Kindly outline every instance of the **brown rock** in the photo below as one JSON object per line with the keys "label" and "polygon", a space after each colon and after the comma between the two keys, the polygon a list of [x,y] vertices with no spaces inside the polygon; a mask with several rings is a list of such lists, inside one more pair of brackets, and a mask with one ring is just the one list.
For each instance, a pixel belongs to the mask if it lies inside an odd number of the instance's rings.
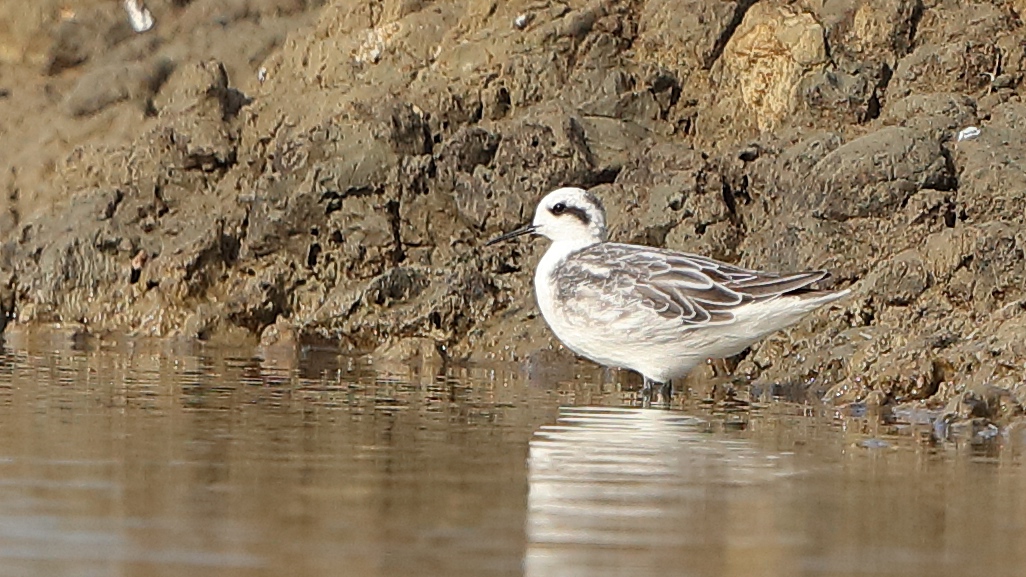
{"label": "brown rock", "polygon": [[723,2],[711,3],[699,1],[680,2],[671,0],[656,0],[645,3],[640,15],[637,48],[641,57],[673,72],[680,78],[685,80],[698,70],[710,68],[722,52],[733,20],[741,16],[746,8],[746,2]]}
{"label": "brown rock", "polygon": [[923,260],[918,251],[910,249],[898,254],[876,267],[871,275],[867,277],[865,281],[868,291],[879,296],[887,305],[895,305],[900,306],[909,305],[930,286],[931,280]]}
{"label": "brown rock", "polygon": [[944,189],[951,186],[952,175],[938,143],[913,130],[894,127],[883,129],[848,143],[827,155],[812,168],[808,181],[810,186],[819,193],[798,200],[799,206],[810,204],[814,213],[831,220],[844,220],[849,218],[886,215],[904,203],[913,193],[922,188]]}
{"label": "brown rock", "polygon": [[797,105],[797,88],[805,76],[823,67],[828,61],[823,29],[812,14],[799,11],[796,6],[773,2],[758,2],[746,12],[744,18],[724,48],[722,58],[722,73],[720,98],[742,106],[741,111],[754,117],[756,128],[765,131],[775,129]]}

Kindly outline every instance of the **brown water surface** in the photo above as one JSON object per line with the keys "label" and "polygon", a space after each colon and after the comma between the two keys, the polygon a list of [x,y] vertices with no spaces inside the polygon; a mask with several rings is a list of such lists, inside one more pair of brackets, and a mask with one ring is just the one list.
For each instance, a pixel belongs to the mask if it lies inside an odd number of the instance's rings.
{"label": "brown water surface", "polygon": [[898,435],[865,419],[840,418],[826,408],[771,401],[738,411],[709,410],[697,399],[673,410],[638,410],[610,377],[581,367],[560,379],[558,370],[453,369],[439,373],[398,370],[392,378],[366,364],[322,351],[279,362],[257,359],[252,352],[174,343],[88,342],[58,333],[9,337],[0,356],[0,576],[268,575],[329,576],[419,575],[656,576],[1026,575],[1026,473],[1022,466],[1022,433],[983,434],[955,443],[925,443],[917,433]]}

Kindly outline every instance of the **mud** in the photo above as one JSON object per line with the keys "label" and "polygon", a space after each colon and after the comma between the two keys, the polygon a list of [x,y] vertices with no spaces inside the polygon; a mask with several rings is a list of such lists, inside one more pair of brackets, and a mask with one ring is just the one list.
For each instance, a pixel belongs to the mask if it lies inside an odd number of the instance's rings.
{"label": "mud", "polygon": [[[1026,232],[1026,107],[1021,98],[1026,42],[1023,2],[874,0],[870,2],[462,1],[321,2],[296,0],[147,1],[158,23],[150,32],[134,34],[117,2],[0,4],[0,134],[6,146],[0,165],[0,324],[60,323],[147,336],[328,342],[393,357],[459,361],[522,360],[562,353],[534,307],[530,275],[545,243],[517,243],[484,250],[483,240],[528,221],[540,195],[562,184],[593,188],[607,204],[613,240],[663,245],[767,269],[829,268],[832,286],[852,286],[853,297],[754,348],[737,360],[736,374],[757,383],[792,382],[838,402],[947,407],[953,418],[1013,419],[1026,403]],[[968,126],[980,127],[978,138],[958,141],[955,135]]]}

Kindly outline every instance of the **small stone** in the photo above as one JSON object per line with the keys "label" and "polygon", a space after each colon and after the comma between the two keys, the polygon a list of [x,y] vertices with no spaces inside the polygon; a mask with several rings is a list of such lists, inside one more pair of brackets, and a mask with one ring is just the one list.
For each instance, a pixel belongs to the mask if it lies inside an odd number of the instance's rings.
{"label": "small stone", "polygon": [[151,12],[146,7],[141,0],[125,0],[124,5],[125,9],[128,14],[130,24],[135,32],[140,33],[146,32],[153,27],[155,22]]}
{"label": "small stone", "polygon": [[996,438],[1000,433],[1000,429],[995,425],[991,423],[987,423],[975,433],[975,437],[981,440],[990,440]]}
{"label": "small stone", "polygon": [[857,444],[858,447],[868,449],[883,449],[888,448],[892,445],[890,443],[884,440],[875,438],[861,440]]}
{"label": "small stone", "polygon": [[960,142],[963,141],[976,139],[981,134],[981,130],[977,127],[973,126],[969,126],[961,130],[957,135],[956,140]]}
{"label": "small stone", "polygon": [[745,148],[739,152],[738,157],[741,160],[745,162],[751,162],[757,159],[760,155],[760,151],[759,147],[754,145]]}

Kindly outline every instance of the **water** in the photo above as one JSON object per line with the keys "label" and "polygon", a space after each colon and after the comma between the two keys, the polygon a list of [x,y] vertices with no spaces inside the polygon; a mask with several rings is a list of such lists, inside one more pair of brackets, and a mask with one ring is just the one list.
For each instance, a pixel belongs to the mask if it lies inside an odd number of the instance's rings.
{"label": "water", "polygon": [[9,336],[0,357],[0,576],[265,575],[330,576],[400,575],[663,576],[1021,575],[1026,573],[1026,475],[1021,460],[1022,432],[936,444],[918,430],[878,424],[871,418],[843,417],[826,408],[774,402],[736,411],[695,401],[671,411],[635,409],[610,377],[579,365],[561,376],[558,366],[526,378],[518,371],[493,368],[454,369],[444,373],[395,367],[388,371],[323,351],[260,361],[251,352],[180,343],[94,342],[51,333]]}

